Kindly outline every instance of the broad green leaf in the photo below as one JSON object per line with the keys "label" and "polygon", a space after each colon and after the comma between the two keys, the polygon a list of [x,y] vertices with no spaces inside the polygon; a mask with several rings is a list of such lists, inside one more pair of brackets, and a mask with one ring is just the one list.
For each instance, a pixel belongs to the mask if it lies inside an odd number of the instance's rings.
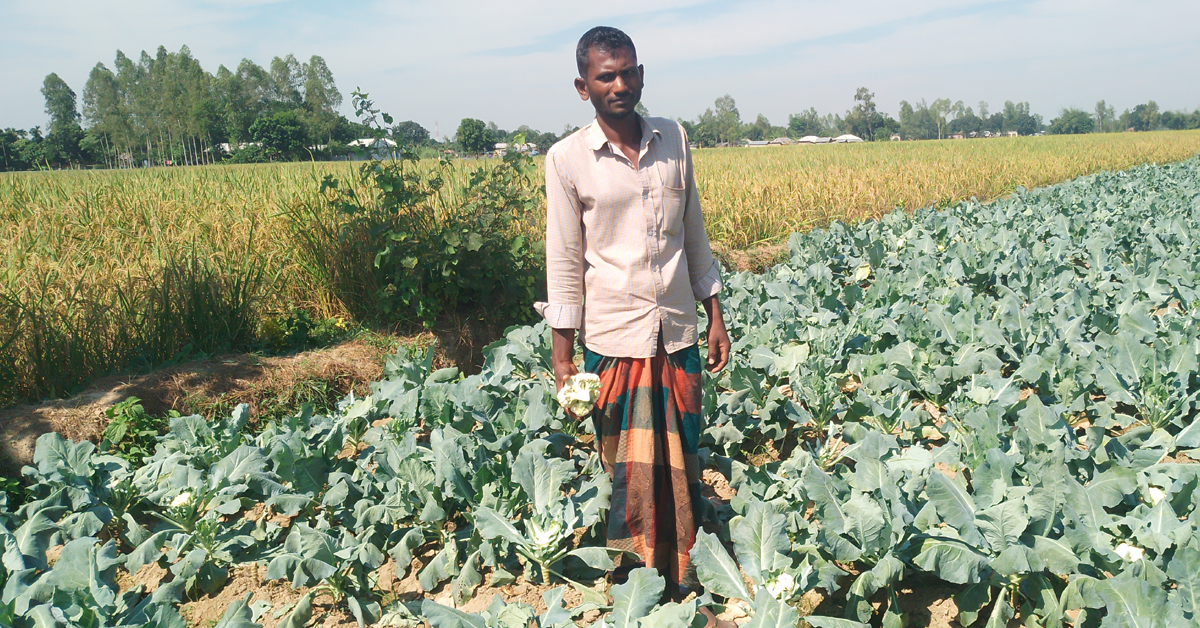
{"label": "broad green leaf", "polygon": [[524,536],[510,521],[486,506],[478,506],[474,512],[475,525],[484,539],[502,538],[511,543],[522,545],[526,543]]}
{"label": "broad green leaf", "polygon": [[990,603],[992,599],[992,585],[987,582],[981,582],[969,586],[954,594],[954,601],[959,611],[958,619],[962,626],[971,626],[976,622],[983,607]]}
{"label": "broad green leaf", "polygon": [[749,601],[751,597],[745,586],[741,572],[716,536],[704,531],[699,531],[690,554],[697,571],[697,576],[705,589],[728,598],[734,598]]}
{"label": "broad green leaf", "polygon": [[452,538],[418,574],[418,580],[421,587],[424,591],[433,591],[440,583],[459,574],[458,549],[457,544]]}
{"label": "broad green leaf", "polygon": [[670,602],[656,608],[647,616],[639,620],[639,627],[644,628],[690,628],[697,614],[696,601],[693,600],[685,604],[681,604]]}
{"label": "broad green leaf", "polygon": [[1008,628],[1008,622],[1015,616],[1015,611],[1010,604],[1006,595],[999,595],[997,598],[987,622],[984,628]]}
{"label": "broad green leaf", "polygon": [[747,628],[793,628],[797,625],[800,618],[797,612],[790,606],[775,599],[764,587],[759,587],[754,600],[753,615],[749,623],[745,624]]}
{"label": "broad green leaf", "polygon": [[768,571],[775,562],[775,555],[786,554],[790,548],[790,542],[786,533],[786,517],[776,512],[767,504],[756,501],[751,503],[745,514],[732,528],[730,534],[740,567],[748,575],[761,585],[765,579]]}
{"label": "broad green leaf", "polygon": [[1194,616],[1200,612],[1200,552],[1194,542],[1184,547],[1177,549],[1166,570],[1167,574],[1176,584],[1175,590],[1172,594],[1172,601],[1180,606],[1185,612],[1190,613]]}
{"label": "broad green leaf", "polygon": [[[870,628],[870,624],[842,618],[809,615],[801,618],[815,628]],[[797,625],[794,623],[789,626]]]}
{"label": "broad green leaf", "polygon": [[985,577],[988,567],[988,558],[973,547],[960,540],[938,537],[928,537],[921,541],[919,554],[913,558],[912,564],[946,581],[958,584],[971,584],[979,582]]}
{"label": "broad green leaf", "polygon": [[1045,564],[1052,574],[1063,576],[1073,573],[1078,569],[1080,561],[1071,545],[1061,539],[1053,539],[1041,536],[1033,536],[1032,541],[1032,548]]}
{"label": "broad green leaf", "polygon": [[243,598],[233,603],[227,608],[222,617],[213,628],[261,628],[261,624],[253,621],[252,612],[250,607],[250,603],[253,593],[247,592]]}
{"label": "broad green leaf", "polygon": [[1108,615],[1116,620],[1118,625],[1139,628],[1149,628],[1156,626],[1165,625],[1167,596],[1165,591],[1143,580],[1131,577],[1126,571],[1121,577],[1108,579],[1099,591],[1104,600]]}
{"label": "broad green leaf", "polygon": [[1007,499],[999,504],[979,512],[976,521],[977,527],[993,552],[998,553],[1004,551],[1007,547],[1018,544],[1029,522],[1025,512],[1024,502],[1020,499]]}
{"label": "broad green leaf", "polygon": [[313,602],[316,594],[316,590],[310,590],[301,597],[291,611],[279,621],[275,628],[304,628],[311,618],[313,609]]}
{"label": "broad green leaf", "polygon": [[578,558],[591,568],[606,571],[611,571],[614,567],[614,563],[611,555],[613,551],[608,548],[602,547],[582,547],[571,551],[566,555]]}
{"label": "broad green leaf", "polygon": [[959,531],[966,539],[970,540],[977,537],[974,509],[974,503],[963,487],[959,486],[956,482],[940,471],[935,471],[930,473],[926,486],[926,492],[942,520],[949,524]]}
{"label": "broad green leaf", "polygon": [[665,579],[652,569],[638,568],[630,571],[627,581],[623,584],[613,586],[610,590],[613,600],[613,605],[609,620],[614,628],[638,628],[639,620],[647,616],[648,612],[658,603],[665,586]]}
{"label": "broad green leaf", "polygon": [[1101,506],[1105,508],[1112,508],[1130,494],[1137,490],[1137,473],[1127,468],[1111,464],[1105,466],[1103,471],[1097,474],[1085,487]]}

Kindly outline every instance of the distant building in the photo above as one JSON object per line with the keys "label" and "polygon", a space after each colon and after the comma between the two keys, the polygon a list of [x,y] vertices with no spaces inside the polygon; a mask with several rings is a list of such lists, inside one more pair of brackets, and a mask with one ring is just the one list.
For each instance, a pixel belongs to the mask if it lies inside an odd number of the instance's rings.
{"label": "distant building", "polygon": [[960,140],[965,139],[963,134],[959,133],[960,134],[953,134],[950,139]]}
{"label": "distant building", "polygon": [[832,141],[839,143],[860,143],[864,141],[863,139],[856,136],[852,134],[844,134],[839,136]]}
{"label": "distant building", "polygon": [[389,138],[360,138],[347,143],[349,151],[345,157],[335,156],[334,160],[383,160],[397,158],[399,151],[397,142]]}
{"label": "distant building", "polygon": [[889,137],[890,141],[901,141],[902,139],[900,135],[898,134],[893,134]]}
{"label": "distant building", "polygon": [[742,144],[746,147],[766,147],[772,144],[768,141],[762,140],[745,140]]}
{"label": "distant building", "polygon": [[1015,131],[1008,131],[1007,134],[1008,137],[1018,137],[1019,135],[1018,131],[1013,130]]}

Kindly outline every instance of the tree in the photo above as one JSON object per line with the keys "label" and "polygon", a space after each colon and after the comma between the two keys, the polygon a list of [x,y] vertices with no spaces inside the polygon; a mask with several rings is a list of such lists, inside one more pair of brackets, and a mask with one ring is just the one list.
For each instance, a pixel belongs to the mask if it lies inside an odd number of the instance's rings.
{"label": "tree", "polygon": [[290,160],[300,157],[308,143],[304,128],[297,115],[294,111],[285,111],[261,117],[250,126],[250,134],[254,141],[261,143],[262,147],[274,157]]}
{"label": "tree", "polygon": [[718,142],[733,143],[740,139],[741,119],[734,98],[727,93],[714,101],[714,116],[715,132]]}
{"label": "tree", "polygon": [[1062,110],[1059,117],[1052,120],[1047,131],[1052,134],[1082,134],[1091,132],[1095,126],[1091,116],[1085,111],[1075,108],[1069,108]]}
{"label": "tree", "polygon": [[1155,101],[1151,100],[1146,103],[1135,106],[1132,111],[1128,110],[1121,115],[1121,125],[1125,128],[1130,128],[1136,131],[1149,131],[1157,128],[1160,121],[1160,115],[1158,106]]}
{"label": "tree", "polygon": [[914,106],[903,99],[900,103],[899,122],[899,130],[901,135],[907,139],[931,139],[939,137],[939,128],[930,112],[929,107],[923,99]]}
{"label": "tree", "polygon": [[292,53],[282,58],[277,56],[273,58],[270,67],[270,76],[273,100],[278,103],[292,107],[297,107],[304,102],[305,70]]}
{"label": "tree", "polygon": [[981,134],[984,121],[976,115],[971,107],[961,107],[961,100],[956,105],[956,116],[948,125],[948,130],[953,134],[961,134],[969,137],[971,133]]}
{"label": "tree", "polygon": [[332,73],[322,57],[313,55],[307,64],[303,65],[301,70],[304,77],[303,90],[303,106],[306,114],[304,120],[310,137],[328,142],[332,137],[333,130],[337,125],[339,115],[336,110],[342,104],[342,97],[336,86]]}
{"label": "tree", "polygon": [[772,127],[769,121],[761,112],[757,117],[755,123],[748,125],[741,133],[743,137],[754,141],[769,140]]}
{"label": "tree", "polygon": [[495,139],[482,120],[466,118],[461,120],[460,124],[456,132],[456,140],[462,150],[468,154],[480,154],[492,149],[495,143]]}
{"label": "tree", "polygon": [[845,119],[850,128],[851,133],[872,142],[875,138],[875,130],[882,121],[882,116],[877,112],[875,103],[873,99],[874,95],[865,87],[860,87],[856,92],[854,99],[857,103],[847,115]]}
{"label": "tree", "polygon": [[1095,130],[1098,132],[1110,132],[1115,130],[1114,126],[1116,119],[1114,108],[1103,100],[1096,102],[1095,111]]}
{"label": "tree", "polygon": [[821,121],[821,116],[814,108],[810,107],[809,109],[798,114],[790,114],[788,118],[788,130],[793,136],[797,138],[811,135],[818,136],[824,135],[826,130]]}
{"label": "tree", "polygon": [[83,137],[83,133],[79,123],[79,115],[76,105],[76,94],[55,72],[45,77],[41,91],[45,99],[45,111],[50,117],[50,132],[46,139],[49,144],[46,157],[50,161],[58,164],[79,163],[81,156],[79,145]]}
{"label": "tree", "polygon": [[83,94],[83,118],[89,129],[89,133],[96,138],[96,144],[101,150],[108,167],[119,165],[119,160],[115,159],[118,147],[128,147],[134,142],[134,134],[130,122],[130,118],[124,108],[122,95],[115,75],[101,63],[97,63],[89,75]]}
{"label": "tree", "polygon": [[411,120],[407,120],[399,123],[392,128],[392,134],[394,139],[402,146],[406,148],[411,148],[425,145],[429,142],[430,136],[428,131],[419,124]]}
{"label": "tree", "polygon": [[946,125],[946,117],[952,110],[952,105],[949,99],[943,98],[935,100],[932,104],[927,107],[928,114],[936,126],[938,140],[943,139],[943,132]]}

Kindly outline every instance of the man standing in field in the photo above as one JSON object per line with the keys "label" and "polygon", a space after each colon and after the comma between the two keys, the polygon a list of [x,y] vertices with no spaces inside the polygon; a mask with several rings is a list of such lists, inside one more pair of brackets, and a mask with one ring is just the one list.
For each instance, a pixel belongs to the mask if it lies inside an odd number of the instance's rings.
{"label": "man standing in field", "polygon": [[[705,232],[685,131],[674,121],[637,115],[644,75],[631,38],[617,29],[597,26],[583,35],[576,49],[579,77],[573,81],[580,98],[592,102],[596,120],[553,146],[546,157],[548,302],[535,305],[553,329],[553,364],[558,388],[577,372],[573,350],[577,329],[583,349],[585,370],[599,375],[602,386],[594,414],[598,453],[614,484],[607,530],[609,547],[634,552],[666,578],[672,598],[698,586],[688,553],[693,544],[703,509],[697,452],[701,426],[701,367],[698,343],[696,301],[703,302],[707,315],[707,370],[717,373],[729,360],[730,346],[719,301],[720,275]],[[624,564],[613,576],[616,581],[636,565]]]}

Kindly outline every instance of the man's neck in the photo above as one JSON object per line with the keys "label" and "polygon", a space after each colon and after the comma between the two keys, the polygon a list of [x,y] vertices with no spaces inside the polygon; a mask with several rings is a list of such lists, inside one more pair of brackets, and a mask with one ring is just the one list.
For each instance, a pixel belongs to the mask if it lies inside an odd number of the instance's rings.
{"label": "man's neck", "polygon": [[598,124],[608,140],[616,146],[626,152],[631,149],[635,152],[640,149],[642,137],[642,128],[639,114],[635,113],[624,117],[613,119],[598,115],[596,119]]}

